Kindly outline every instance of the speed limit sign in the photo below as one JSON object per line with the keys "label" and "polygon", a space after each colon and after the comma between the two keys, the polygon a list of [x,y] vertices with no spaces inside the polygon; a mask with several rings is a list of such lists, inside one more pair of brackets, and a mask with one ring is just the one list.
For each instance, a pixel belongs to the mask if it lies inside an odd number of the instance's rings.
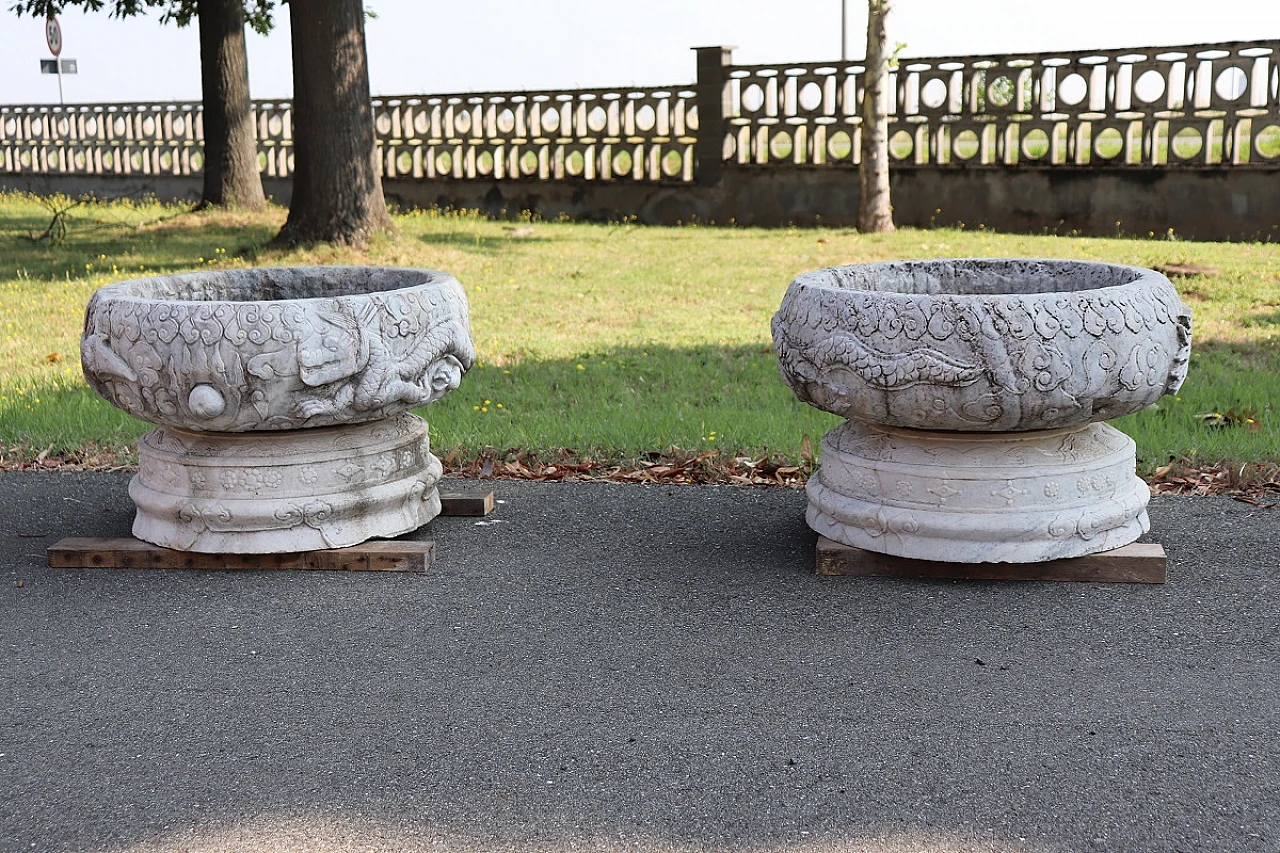
{"label": "speed limit sign", "polygon": [[45,27],[47,44],[54,57],[58,57],[62,49],[62,36],[59,24],[55,17],[51,16],[46,19]]}

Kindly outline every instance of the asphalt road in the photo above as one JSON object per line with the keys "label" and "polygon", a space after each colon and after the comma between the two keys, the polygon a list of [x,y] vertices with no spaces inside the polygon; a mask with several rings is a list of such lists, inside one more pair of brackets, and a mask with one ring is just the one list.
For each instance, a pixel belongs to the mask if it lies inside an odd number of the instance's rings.
{"label": "asphalt road", "polygon": [[925,853],[960,851],[1280,851],[1280,508],[1266,511],[1224,498],[1155,498],[1152,535],[1170,554],[1170,582],[1163,586],[1016,582],[992,583],[815,577],[802,493],[777,490],[492,482],[502,503],[489,519],[440,518],[416,535],[437,540],[437,563],[427,575],[46,569],[43,549],[64,536],[127,536],[132,513],[124,475],[3,473],[0,485],[0,851],[871,851]]}

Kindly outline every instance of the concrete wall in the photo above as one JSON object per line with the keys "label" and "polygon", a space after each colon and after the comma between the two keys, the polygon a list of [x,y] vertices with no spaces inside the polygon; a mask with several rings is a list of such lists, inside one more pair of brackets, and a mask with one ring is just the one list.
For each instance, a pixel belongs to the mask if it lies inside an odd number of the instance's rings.
{"label": "concrete wall", "polygon": [[[895,219],[899,226],[924,227],[962,223],[1005,232],[1164,235],[1171,227],[1180,238],[1208,240],[1280,240],[1280,168],[1244,168],[1148,169],[1020,165],[1016,168],[994,167],[947,168],[895,167],[891,174]],[[496,216],[514,216],[527,209],[549,219],[562,215],[585,220],[605,220],[636,216],[640,222],[663,224],[693,221],[763,226],[822,224],[847,227],[855,221],[858,190],[857,169],[796,166],[746,166],[726,164],[720,185],[712,186],[565,180],[386,179],[383,184],[388,201],[403,208],[436,206],[479,209]],[[92,193],[104,197],[153,195],[162,199],[196,201],[201,193],[199,176],[0,175],[0,187],[42,193]],[[279,204],[288,204],[290,184],[287,179],[266,180],[265,190]]]}

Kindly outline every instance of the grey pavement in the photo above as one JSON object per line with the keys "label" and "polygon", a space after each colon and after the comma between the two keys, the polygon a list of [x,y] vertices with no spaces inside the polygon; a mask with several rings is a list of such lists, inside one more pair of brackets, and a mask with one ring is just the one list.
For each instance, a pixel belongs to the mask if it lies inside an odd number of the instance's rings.
{"label": "grey pavement", "polygon": [[781,490],[491,482],[502,503],[489,519],[440,518],[416,535],[437,540],[437,562],[428,574],[50,570],[43,549],[65,535],[127,536],[131,517],[126,475],[5,473],[0,486],[0,851],[868,851],[936,853],[955,851],[1279,851],[1280,840],[1280,508],[1266,511],[1224,498],[1155,498],[1152,535],[1170,554],[1170,582],[1164,586],[926,581],[815,577],[802,493]]}

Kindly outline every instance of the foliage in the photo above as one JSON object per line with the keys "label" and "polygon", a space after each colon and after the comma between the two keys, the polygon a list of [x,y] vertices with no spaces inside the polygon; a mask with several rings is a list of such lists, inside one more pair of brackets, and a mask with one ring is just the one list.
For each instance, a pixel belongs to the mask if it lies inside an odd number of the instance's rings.
{"label": "foliage", "polygon": [[[197,0],[18,0],[8,8],[20,16],[49,17],[58,14],[65,8],[78,6],[87,11],[98,12],[110,5],[110,16],[120,18],[133,17],[153,8],[163,8],[162,23],[172,21],[181,26],[186,26],[197,17]],[[272,29],[275,0],[241,0],[246,21],[257,33],[265,34]]]}

